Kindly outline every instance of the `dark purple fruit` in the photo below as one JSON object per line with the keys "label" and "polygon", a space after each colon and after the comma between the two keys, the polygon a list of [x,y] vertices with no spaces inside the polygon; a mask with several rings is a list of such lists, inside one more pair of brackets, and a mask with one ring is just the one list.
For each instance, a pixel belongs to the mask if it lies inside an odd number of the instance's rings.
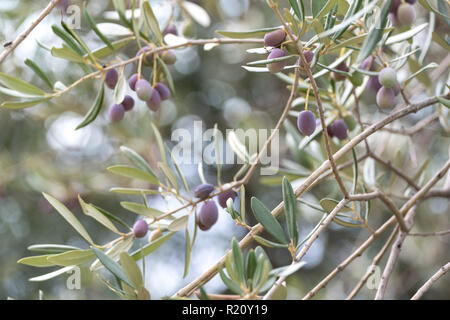
{"label": "dark purple fruit", "polygon": [[133,74],[129,79],[128,82],[129,86],[131,89],[131,90],[135,91],[136,82],[139,80],[139,75],[137,73]]}
{"label": "dark purple fruit", "polygon": [[367,58],[361,63],[360,68],[364,70],[372,70],[372,66],[374,65],[374,60],[373,56],[370,56]]}
{"label": "dark purple fruit", "polygon": [[166,27],[167,28],[163,31],[163,35],[171,34],[176,35],[178,35],[178,32],[176,26],[172,24],[170,24],[170,25]]}
{"label": "dark purple fruit", "polygon": [[278,47],[283,43],[286,37],[286,35],[285,31],[280,29],[281,30],[276,30],[265,34],[264,39],[264,44],[265,46]]}
{"label": "dark purple fruit", "polygon": [[217,222],[218,218],[218,209],[214,201],[205,201],[198,215],[198,225],[200,229],[200,230],[205,231],[209,229]]}
{"label": "dark purple fruit", "polygon": [[299,113],[297,121],[297,125],[299,130],[303,135],[310,136],[315,131],[316,127],[316,120],[314,115],[313,112],[312,112],[308,110],[304,110]]}
{"label": "dark purple fruit", "polygon": [[165,64],[166,63],[168,65],[172,65],[176,63],[177,58],[173,50],[167,50],[162,53],[162,58]]}
{"label": "dark purple fruit", "polygon": [[412,5],[416,3],[417,0],[405,0],[406,2]]}
{"label": "dark purple fruit", "polygon": [[214,189],[214,186],[211,184],[205,183],[197,186],[194,191],[194,194],[196,198],[203,199],[207,198]]}
{"label": "dark purple fruit", "polygon": [[[341,81],[345,80],[346,76],[346,75],[335,72],[333,72],[332,71],[331,76],[335,81]],[[345,62],[341,62],[335,69],[339,70],[340,71],[348,72],[349,70]]]}
{"label": "dark purple fruit", "polygon": [[117,105],[116,103],[109,108],[109,116],[111,121],[113,122],[117,122],[121,121],[124,117],[125,110],[122,104]]}
{"label": "dark purple fruit", "polygon": [[234,202],[234,200],[237,195],[235,191],[231,190],[228,190],[218,195],[218,200],[219,204],[222,208],[226,208],[227,206],[226,201],[231,198]]}
{"label": "dark purple fruit", "polygon": [[[286,65],[286,60],[285,60],[277,62],[268,64],[267,65],[268,68],[271,73],[277,73],[282,71]],[[272,50],[268,56],[268,59],[273,59],[285,57],[287,54],[283,50],[276,48]]]}
{"label": "dark purple fruit", "polygon": [[329,126],[329,133],[331,132],[330,136],[334,136],[341,140],[342,140],[346,139],[348,135],[347,133],[348,129],[347,125],[344,120],[340,119],[336,120]]}
{"label": "dark purple fruit", "polygon": [[135,89],[137,95],[140,100],[145,101],[149,100],[152,97],[153,89],[149,82],[148,81],[144,79],[141,79],[136,82]]}
{"label": "dark purple fruit", "polygon": [[160,82],[158,82],[154,88],[155,89],[157,90],[160,95],[161,100],[166,100],[170,98],[171,94],[170,89],[164,84]]}
{"label": "dark purple fruit", "polygon": [[159,93],[157,90],[153,90],[153,91],[152,95],[150,99],[146,101],[147,106],[152,110],[156,112],[157,110],[158,112],[161,102],[161,98]]}
{"label": "dark purple fruit", "polygon": [[401,25],[408,26],[410,26],[414,21],[416,17],[416,13],[414,7],[411,5],[407,3],[403,3],[398,7],[397,14],[397,18]]}
{"label": "dark purple fruit", "polygon": [[394,90],[390,88],[382,87],[378,90],[376,97],[376,101],[379,107],[384,109],[387,108],[392,108],[394,104],[395,94]]}
{"label": "dark purple fruit", "polygon": [[143,60],[143,62],[148,65],[153,63],[153,55],[152,53],[148,53],[146,52],[150,52],[152,49],[151,47],[147,46],[145,46],[137,52],[136,57],[138,57],[145,53],[147,53],[144,55]]}
{"label": "dark purple fruit", "polygon": [[390,12],[396,14],[397,10],[400,5],[402,1],[400,0],[393,0]]}
{"label": "dark purple fruit", "polygon": [[105,83],[108,88],[113,89],[114,89],[118,81],[118,72],[114,69],[110,69],[105,72]]}
{"label": "dark purple fruit", "polygon": [[367,88],[373,91],[374,92],[378,92],[378,91],[381,87],[381,85],[378,80],[378,78],[377,76],[373,76],[371,77],[370,77],[367,83]]}
{"label": "dark purple fruit", "polygon": [[127,94],[121,104],[126,112],[127,111],[131,110],[134,106],[135,101],[134,100],[131,96],[128,95]]}
{"label": "dark purple fruit", "polygon": [[[304,50],[303,53],[304,56],[307,63],[310,65],[314,57],[314,52],[308,50]],[[299,66],[303,68],[305,67],[301,59],[299,59]]]}
{"label": "dark purple fruit", "polygon": [[139,220],[134,224],[133,229],[133,233],[136,238],[141,238],[145,236],[147,234],[148,230],[148,225],[146,221],[144,220]]}

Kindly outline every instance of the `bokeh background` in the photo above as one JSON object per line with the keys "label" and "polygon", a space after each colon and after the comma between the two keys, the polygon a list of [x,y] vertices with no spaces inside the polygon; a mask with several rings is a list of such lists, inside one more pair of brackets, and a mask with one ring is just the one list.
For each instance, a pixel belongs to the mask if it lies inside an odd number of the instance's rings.
{"label": "bokeh background", "polygon": [[[113,239],[113,235],[82,213],[77,201],[77,195],[114,213],[131,225],[137,217],[119,206],[120,201],[136,199],[108,192],[109,188],[116,186],[133,187],[141,184],[109,174],[106,169],[110,164],[127,163],[118,149],[122,144],[135,149],[154,166],[158,160],[157,148],[149,120],[155,120],[169,146],[172,131],[177,128],[192,128],[194,120],[202,120],[205,129],[214,127],[215,122],[224,133],[226,128],[274,128],[289,93],[284,83],[269,73],[248,73],[241,66],[260,57],[247,53],[248,45],[227,45],[205,52],[200,46],[177,51],[178,61],[171,69],[176,82],[177,95],[163,105],[159,113],[151,114],[142,102],[118,124],[110,124],[105,108],[112,102],[112,91],[108,91],[103,110],[94,123],[78,131],[73,130],[89,109],[97,93],[100,81],[88,81],[62,97],[23,111],[0,110],[0,298],[37,299],[40,289],[48,299],[116,299],[97,279],[82,270],[82,290],[67,290],[65,275],[40,283],[28,282],[29,278],[49,272],[51,268],[35,268],[17,264],[18,259],[32,254],[25,249],[31,244],[54,243],[88,247],[78,235],[42,197],[41,192],[49,193],[65,203],[78,217],[99,244]],[[236,226],[225,211],[221,211],[218,224],[209,231],[200,233],[194,247],[189,275],[183,280],[184,254],[184,233],[177,234],[146,259],[146,285],[155,299],[172,294],[199,275],[218,260],[229,246],[232,234],[240,239],[246,230]],[[366,229],[346,228],[333,224],[317,241],[304,259],[308,264],[288,279],[287,299],[299,299],[370,235]],[[36,61],[53,79],[69,85],[83,75],[83,70],[75,65],[53,57],[37,44],[36,40],[47,46],[56,46],[61,42],[50,30],[51,25],[59,23],[62,13],[55,9],[0,66],[1,71],[21,78],[49,90],[24,63],[26,57]],[[407,239],[389,284],[387,298],[407,298],[442,265],[449,260],[450,236],[421,238],[411,237]],[[440,122],[435,122],[413,138],[379,133],[369,140],[372,146],[386,145],[382,155],[406,170],[416,170],[425,161],[430,161],[422,179],[430,178],[447,159],[450,139]],[[209,29],[193,24],[196,38],[216,37],[215,30],[244,30],[280,25],[264,1],[240,0],[195,1],[206,8],[212,19]],[[1,0],[0,5],[0,42],[5,43],[27,27],[48,1]],[[353,288],[387,237],[382,237],[369,250],[320,292],[318,298],[331,299],[342,298]],[[441,198],[428,200],[419,206],[414,232],[425,232],[450,229],[450,200]],[[258,177],[253,177],[246,194],[256,196],[272,209],[281,199],[281,187],[263,185]],[[304,199],[314,203],[324,197],[338,197],[339,193],[333,180],[328,180],[306,194]],[[306,236],[322,215],[303,205],[299,205],[300,236]],[[372,122],[384,116],[375,105],[374,95],[367,91],[361,101],[363,121]],[[108,11],[114,10],[110,1],[89,1],[88,8],[98,22],[110,21]],[[427,293],[426,298],[450,299],[449,278],[443,278]],[[372,226],[380,225],[390,215],[380,203],[374,201],[371,216]],[[79,33],[92,49],[102,45],[82,18]],[[289,264],[288,252],[268,249],[274,267]],[[407,126],[430,114],[432,107],[407,117],[395,126]],[[183,171],[192,187],[200,182],[196,166],[183,166]],[[280,138],[280,159],[296,160],[290,152],[283,131]],[[448,52],[432,44],[427,60],[439,62]],[[205,288],[208,292],[220,293],[226,290],[217,276]],[[174,208],[176,203],[167,203],[156,197],[150,197],[149,202],[160,209]],[[437,17],[435,31],[445,38],[448,34],[448,25]],[[131,43],[119,55],[124,59],[135,55],[137,47]],[[417,5],[417,24],[428,21],[430,15]],[[216,168],[205,167],[206,179],[212,183],[216,183]],[[396,179],[388,185],[389,190],[401,192],[406,185]],[[224,180],[231,178],[239,166],[225,166]],[[373,298],[375,292],[365,286],[357,298]],[[159,16],[164,17],[164,1],[152,1]],[[135,66],[127,66],[126,74],[133,74]],[[387,174],[383,168],[377,166],[377,174]],[[295,117],[289,117],[288,121],[295,125]],[[399,75],[405,79],[407,68]],[[421,42],[422,32],[414,41]],[[293,181],[294,188],[302,180]],[[254,223],[249,212],[249,223]],[[7,99],[0,94],[0,101]],[[282,7],[288,1],[280,1]]]}

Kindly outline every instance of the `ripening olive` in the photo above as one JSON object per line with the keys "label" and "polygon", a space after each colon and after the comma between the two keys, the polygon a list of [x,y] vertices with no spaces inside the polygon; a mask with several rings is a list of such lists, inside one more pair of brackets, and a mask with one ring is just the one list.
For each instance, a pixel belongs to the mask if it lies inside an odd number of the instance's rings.
{"label": "ripening olive", "polygon": [[397,18],[401,25],[408,26],[410,26],[414,21],[416,17],[416,13],[414,7],[410,4],[406,3],[402,3],[398,8],[397,13]]}
{"label": "ripening olive", "polygon": [[279,47],[284,41],[286,37],[286,35],[285,31],[280,29],[281,30],[276,30],[265,34],[264,39],[264,45],[266,46],[275,47]]}
{"label": "ripening olive", "polygon": [[124,99],[121,104],[123,107],[125,111],[127,111],[131,110],[134,106],[135,101],[134,100],[130,95],[126,95],[124,98]]}
{"label": "ripening olive", "polygon": [[214,186],[211,184],[206,183],[198,185],[195,189],[194,192],[195,197],[199,198],[200,199],[204,199],[208,197],[210,193],[214,190]]}
{"label": "ripening olive", "polygon": [[148,65],[153,63],[153,53],[146,53],[152,50],[153,49],[149,46],[145,46],[137,52],[136,57],[138,57],[145,53],[145,54],[142,61],[144,62],[144,64]]}
{"label": "ripening olive", "polygon": [[297,125],[300,132],[304,135],[310,136],[315,131],[316,127],[316,120],[314,115],[313,112],[312,112],[308,110],[304,110],[299,113],[297,121]]}
{"label": "ripening olive", "polygon": [[148,225],[146,221],[141,219],[136,222],[133,227],[133,233],[136,238],[141,238],[145,236],[147,234],[148,230]]}
{"label": "ripening olive", "polygon": [[170,98],[171,92],[170,94],[170,89],[164,84],[160,82],[158,82],[154,88],[155,89],[157,90],[160,95],[161,100],[166,100]]}
{"label": "ripening olive", "polygon": [[153,92],[153,88],[152,87],[148,81],[144,79],[141,79],[137,81],[135,87],[136,93],[139,99],[143,101],[147,101],[148,100],[152,97]]}
{"label": "ripening olive", "polygon": [[395,94],[393,89],[384,87],[381,87],[378,91],[378,92],[376,96],[376,101],[379,107],[384,109],[385,108],[389,108],[393,107],[394,104]]}
{"label": "ripening olive", "polygon": [[111,121],[113,122],[117,122],[121,121],[124,117],[125,110],[122,104],[113,104],[109,109],[109,116]]}
{"label": "ripening olive", "polygon": [[[268,68],[271,73],[275,73],[280,72],[283,70],[286,65],[286,59],[282,61],[276,62],[268,64],[267,65]],[[273,59],[285,57],[287,55],[283,50],[276,48],[272,50],[268,56],[268,59]]]}
{"label": "ripening olive", "polygon": [[152,110],[156,112],[159,108],[161,103],[161,98],[159,93],[157,90],[153,90],[153,92],[151,98],[146,101],[147,106]]}
{"label": "ripening olive", "polygon": [[105,83],[108,88],[113,89],[114,89],[118,81],[118,72],[114,69],[110,69],[105,72]]}
{"label": "ripening olive", "polygon": [[140,79],[140,76],[136,73],[134,74],[129,78],[128,83],[131,90],[135,91],[136,82]]}
{"label": "ripening olive", "polygon": [[[341,81],[345,80],[346,76],[346,75],[335,72],[333,72],[332,71],[331,76],[335,81]],[[348,72],[349,70],[345,62],[341,62],[335,69],[341,71]]]}
{"label": "ripening olive", "polygon": [[342,140],[346,139],[348,135],[347,134],[348,129],[347,125],[344,120],[340,119],[337,119],[339,120],[335,120],[329,127],[329,131],[328,132],[330,133],[331,131],[331,135],[329,136],[334,136],[341,140]]}
{"label": "ripening olive", "polygon": [[395,70],[389,67],[387,67],[382,69],[379,73],[378,78],[379,83],[383,86],[387,88],[393,88],[397,80],[396,74]]}
{"label": "ripening olive", "polygon": [[379,92],[377,91],[381,88],[381,84],[380,84],[377,76],[374,76],[370,77],[367,83],[367,88],[373,91],[374,92]]}
{"label": "ripening olive", "polygon": [[198,217],[198,225],[200,229],[200,230],[205,231],[209,229],[217,222],[218,218],[218,209],[214,201],[205,201],[199,212]]}
{"label": "ripening olive", "polygon": [[230,199],[234,200],[237,195],[236,192],[230,189],[218,195],[218,200],[219,204],[222,208],[226,208],[227,206],[227,200]]}
{"label": "ripening olive", "polygon": [[165,64],[166,63],[168,65],[172,65],[176,63],[177,58],[174,51],[172,50],[167,50],[162,53],[162,58]]}

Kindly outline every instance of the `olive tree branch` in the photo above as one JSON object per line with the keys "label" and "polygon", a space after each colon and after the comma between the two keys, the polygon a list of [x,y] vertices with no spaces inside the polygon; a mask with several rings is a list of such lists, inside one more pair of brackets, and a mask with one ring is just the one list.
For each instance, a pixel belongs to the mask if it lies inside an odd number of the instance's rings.
{"label": "olive tree branch", "polygon": [[417,300],[421,298],[423,294],[429,290],[434,283],[447,273],[450,269],[450,262],[447,263],[447,264],[443,266],[418,290],[411,299],[412,300]]}
{"label": "olive tree branch", "polygon": [[4,51],[0,54],[0,64],[4,61],[9,54],[24,40],[33,30],[53,9],[58,3],[61,0],[51,0],[48,4],[47,6],[40,14],[31,24],[30,26],[17,36],[17,37],[12,43],[8,45]]}
{"label": "olive tree branch", "polygon": [[[367,128],[348,142],[339,150],[334,154],[333,159],[337,160],[350,151],[354,147],[371,135],[388,124],[411,113],[414,113],[430,105],[437,103],[437,100],[434,96],[423,100],[417,103],[411,104],[393,113],[376,123]],[[176,293],[177,296],[190,296],[200,286],[204,284],[214,277],[218,271],[218,267],[224,264],[225,259],[227,252],[220,260],[208,269],[201,275]],[[327,171],[330,167],[330,161],[326,160],[313,172],[305,180],[302,184],[295,189],[294,193],[297,198],[309,189],[311,185]],[[388,221],[373,234],[355,253],[355,255],[360,254],[377,238],[396,221],[395,217],[391,217]],[[239,243],[241,249],[247,247],[253,241],[253,235],[258,234],[263,231],[262,225],[258,224],[251,228],[249,232]],[[280,215],[284,207],[284,203],[280,202],[271,212],[275,218]],[[353,256],[348,263],[352,261],[357,256]],[[448,93],[444,98],[450,96]]]}

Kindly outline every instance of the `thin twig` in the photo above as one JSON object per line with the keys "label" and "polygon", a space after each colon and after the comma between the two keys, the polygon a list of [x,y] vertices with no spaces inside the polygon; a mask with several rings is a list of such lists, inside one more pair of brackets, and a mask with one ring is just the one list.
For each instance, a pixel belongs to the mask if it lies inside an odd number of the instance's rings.
{"label": "thin twig", "polygon": [[16,39],[0,54],[0,64],[4,61],[7,56],[30,34],[33,30],[53,9],[58,3],[61,0],[51,0],[48,4],[47,6],[40,14],[32,23],[28,28],[18,35]]}
{"label": "thin twig", "polygon": [[412,300],[417,300],[421,298],[425,292],[427,292],[431,287],[434,283],[447,273],[450,269],[450,262],[447,263],[447,264],[443,266],[417,291],[411,299]]}

